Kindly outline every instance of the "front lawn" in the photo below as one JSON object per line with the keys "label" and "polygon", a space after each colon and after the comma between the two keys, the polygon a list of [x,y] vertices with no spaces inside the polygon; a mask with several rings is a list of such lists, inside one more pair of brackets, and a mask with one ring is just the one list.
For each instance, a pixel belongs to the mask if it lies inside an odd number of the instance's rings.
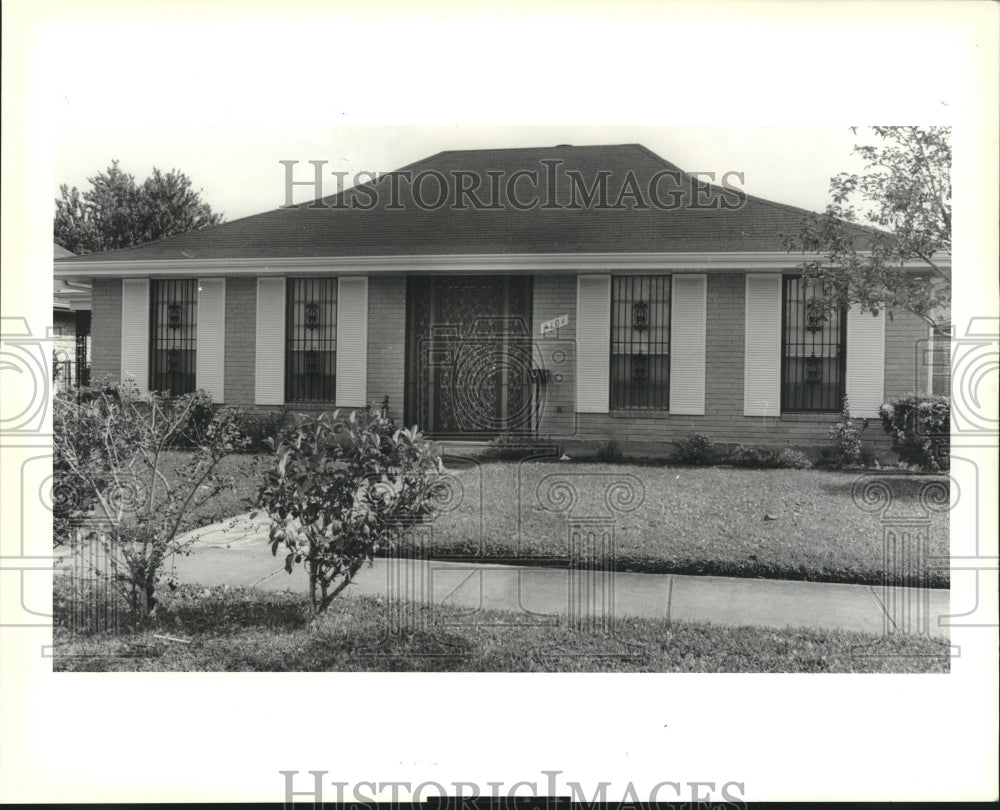
{"label": "front lawn", "polygon": [[[272,456],[265,454],[238,453],[230,455],[222,459],[217,469],[218,475],[233,476],[236,488],[222,492],[198,509],[184,516],[181,522],[181,532],[209,523],[222,521],[253,509],[258,489],[262,484],[264,472],[272,462]],[[169,478],[175,475],[191,458],[191,452],[177,450],[166,452],[161,461],[161,471]]]}
{"label": "front lawn", "polygon": [[571,628],[555,617],[548,626],[536,626],[522,614],[482,611],[471,624],[466,613],[435,606],[434,620],[425,627],[401,633],[390,634],[386,602],[374,598],[340,598],[313,624],[306,596],[224,588],[205,589],[186,586],[162,595],[156,616],[142,629],[128,630],[124,618],[119,633],[86,633],[80,622],[93,614],[93,604],[79,604],[63,577],[55,577],[54,669],[63,671],[281,671],[710,672],[949,672],[948,644],[925,638],[797,629],[786,630],[619,618],[612,634]]}
{"label": "front lawn", "polygon": [[[876,478],[887,486],[893,500],[888,511],[871,510],[854,501],[851,490],[859,479],[875,480],[874,474],[805,470],[763,470],[642,464],[573,464],[554,462],[489,462],[452,458],[447,463],[457,482],[455,503],[434,522],[429,551],[435,556],[512,563],[566,565],[569,561],[567,514],[583,518],[609,516],[604,493],[610,485],[630,475],[641,482],[645,497],[637,510],[615,514],[614,566],[619,570],[652,573],[676,573],[879,584],[886,573],[891,584],[948,587],[949,515],[923,506],[920,491],[929,484],[947,489],[946,476],[886,474]],[[227,457],[220,470],[235,475],[238,489],[224,494],[185,520],[185,528],[249,511],[271,456],[246,454]],[[883,529],[895,520],[925,518],[929,532],[929,559],[917,573],[887,571],[883,558]],[[569,513],[543,509],[539,484],[550,476],[569,482],[576,502]],[[186,455],[172,452],[164,466],[168,471],[183,463]],[[558,505],[561,489],[550,490],[549,505]],[[924,498],[932,507],[937,491]],[[944,566],[936,566],[933,557],[943,558]]]}
{"label": "front lawn", "polygon": [[[947,512],[922,507],[921,489],[930,483],[937,488],[923,500],[933,506],[934,495],[947,494],[947,477],[888,475],[877,479],[887,485],[893,502],[886,512],[854,502],[851,489],[859,478],[872,479],[872,474],[780,469],[769,470],[617,464],[571,464],[555,462],[486,463],[456,460],[451,466],[457,481],[457,505],[434,522],[429,551],[436,557],[472,557],[496,561],[559,565],[572,560],[567,520],[609,517],[616,502],[616,480],[645,491],[643,501],[635,510],[614,512],[614,566],[617,570],[880,584],[885,574],[893,584],[948,587],[949,520]],[[928,520],[930,558],[940,557],[945,565],[938,567],[932,559],[916,572],[887,570],[883,558],[883,529],[897,519],[922,518]]]}

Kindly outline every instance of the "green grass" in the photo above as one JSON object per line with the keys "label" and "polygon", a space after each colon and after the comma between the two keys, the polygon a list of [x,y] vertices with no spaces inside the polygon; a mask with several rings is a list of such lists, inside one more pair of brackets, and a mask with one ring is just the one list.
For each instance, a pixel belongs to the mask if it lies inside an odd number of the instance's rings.
{"label": "green grass", "polygon": [[866,511],[852,500],[852,487],[861,474],[813,470],[764,470],[624,464],[564,464],[549,462],[475,464],[470,462],[453,465],[462,492],[458,506],[435,521],[430,551],[437,557],[475,557],[509,562],[558,564],[570,555],[566,514],[544,509],[538,486],[551,475],[566,481],[575,492],[574,517],[603,517],[611,515],[605,504],[605,489],[625,475],[640,481],[646,495],[638,509],[614,514],[614,565],[618,570],[654,573],[677,573],[877,584],[887,575],[891,583],[948,587],[948,570],[928,563],[915,579],[887,569],[883,561],[883,528],[895,519],[924,518],[929,522],[929,556],[948,556],[949,521],[947,512],[929,512],[920,505],[920,489],[931,480],[947,485],[948,478],[900,475],[883,478],[893,494],[888,512]]}
{"label": "green grass", "polygon": [[[231,475],[235,480],[235,488],[221,492],[207,503],[184,517],[181,523],[181,531],[223,520],[247,512],[253,508],[258,488],[261,484],[265,465],[270,463],[270,456],[265,454],[248,454],[231,454],[220,461],[217,471],[220,475]],[[169,478],[188,462],[191,457],[189,452],[173,450],[166,453],[162,460],[162,472]]]}
{"label": "green grass", "polygon": [[[636,510],[615,515],[614,568],[624,571],[751,577],[870,584],[882,584],[884,575],[891,584],[949,587],[949,572],[930,561],[913,576],[886,569],[883,559],[883,529],[895,519],[925,518],[929,529],[929,557],[949,555],[949,513],[928,511],[921,506],[920,490],[932,480],[947,486],[947,477],[903,474],[879,476],[891,489],[892,503],[888,511],[866,511],[852,500],[852,485],[865,474],[816,470],[762,470],[644,464],[572,464],[553,462],[498,462],[479,464],[471,460],[454,460],[449,464],[461,488],[458,504],[434,523],[430,552],[440,558],[474,558],[485,561],[555,565],[566,564],[570,552],[565,514],[542,509],[537,492],[540,481],[551,474],[567,480],[577,492],[574,512],[583,517],[608,515],[603,494],[608,485],[628,474],[641,481],[646,497]],[[234,455],[224,460],[220,470],[237,476],[237,490],[223,494],[185,520],[185,528],[237,515],[250,509],[269,459],[268,455]],[[184,462],[184,455],[177,452],[167,459],[166,469]]]}
{"label": "green grass", "polygon": [[856,633],[793,629],[781,630],[634,619],[618,619],[612,633],[572,628],[558,618],[541,627],[519,613],[481,612],[471,622],[467,614],[436,606],[433,621],[426,617],[425,626],[391,634],[386,603],[374,598],[341,598],[314,622],[304,596],[239,589],[183,587],[162,598],[156,616],[144,627],[128,630],[124,621],[118,633],[88,633],[81,630],[81,612],[64,579],[56,577],[54,664],[56,671],[459,671],[504,672],[949,672],[948,646],[943,642],[908,636],[881,637]]}

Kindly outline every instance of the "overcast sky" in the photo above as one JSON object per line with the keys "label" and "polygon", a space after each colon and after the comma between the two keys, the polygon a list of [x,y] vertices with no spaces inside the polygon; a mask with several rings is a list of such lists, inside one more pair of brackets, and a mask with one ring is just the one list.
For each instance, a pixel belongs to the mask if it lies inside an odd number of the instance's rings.
{"label": "overcast sky", "polygon": [[[463,69],[470,60],[478,71],[484,57],[499,58],[495,48],[468,49],[469,32],[453,20],[382,20],[375,30],[361,19],[347,28],[326,17],[198,15],[190,12],[114,20],[55,20],[46,29],[40,72],[53,135],[53,197],[61,183],[80,186],[115,158],[140,181],[155,167],[185,171],[212,207],[230,220],[276,207],[284,202],[284,170],[278,160],[304,161],[328,160],[330,170],[387,172],[443,149],[639,142],[689,172],[744,172],[746,192],[819,211],[825,206],[830,176],[853,168],[851,124],[880,123],[859,104],[856,115],[825,109],[820,121],[789,91],[795,67],[783,59],[774,66],[783,83],[771,92],[757,84],[746,89],[755,102],[741,107],[742,63],[716,64],[713,74],[692,81],[690,60],[668,58],[663,37],[630,22],[628,14],[601,27],[633,41],[635,49],[663,53],[661,73],[632,72],[628,63],[609,64],[582,49],[573,52],[567,23],[541,20],[531,30],[531,42],[550,40],[564,45],[520,61],[517,40],[526,38],[524,22],[492,22],[493,42],[514,43],[505,64],[487,64],[488,80],[470,78]],[[688,36],[720,36],[719,28],[680,20],[670,29]],[[732,84],[729,97],[712,104],[712,92],[697,89],[720,78]],[[397,54],[391,66],[383,59],[389,50]]]}
{"label": "overcast sky", "polygon": [[[334,169],[354,174],[361,171],[387,172],[444,149],[625,143],[639,142],[687,171],[713,172],[718,181],[728,171],[743,172],[745,192],[815,210],[825,207],[830,176],[858,165],[850,150],[857,139],[846,127],[755,128],[751,127],[629,126],[601,127],[573,126],[520,127],[371,125],[343,126],[329,123],[277,126],[265,116],[256,126],[202,125],[197,119],[167,127],[150,126],[148,122],[121,117],[94,123],[92,110],[105,108],[101,88],[94,86],[81,93],[72,93],[59,127],[55,182],[84,187],[88,177],[107,166],[113,157],[140,181],[155,167],[185,171],[208,202],[230,220],[283,205],[285,170],[278,160],[298,160],[294,179],[305,181],[314,179],[309,160],[327,160],[325,193],[335,191]],[[310,186],[295,188],[297,202],[311,197]]]}

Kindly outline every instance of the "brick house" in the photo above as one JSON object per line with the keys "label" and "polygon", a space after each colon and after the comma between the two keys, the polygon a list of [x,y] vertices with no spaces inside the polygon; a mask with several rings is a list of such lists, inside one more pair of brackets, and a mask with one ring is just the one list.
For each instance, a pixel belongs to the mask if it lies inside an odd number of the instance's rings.
{"label": "brick house", "polygon": [[569,448],[615,440],[626,450],[656,453],[678,438],[698,432],[717,442],[821,446],[847,395],[855,415],[874,417],[885,398],[928,389],[931,370],[920,358],[927,324],[914,314],[822,313],[810,304],[813,294],[795,274],[802,257],[785,251],[782,235],[797,232],[806,211],[744,194],[732,176],[704,184],[638,144],[444,152],[333,196],[323,196],[321,168],[286,166],[298,185],[315,185],[317,199],[134,248],[56,260],[56,278],[93,284],[93,378],[132,376],[141,388],[179,393],[203,387],[219,403],[307,409],[387,404],[391,415],[441,437],[479,439],[510,431],[554,438]]}

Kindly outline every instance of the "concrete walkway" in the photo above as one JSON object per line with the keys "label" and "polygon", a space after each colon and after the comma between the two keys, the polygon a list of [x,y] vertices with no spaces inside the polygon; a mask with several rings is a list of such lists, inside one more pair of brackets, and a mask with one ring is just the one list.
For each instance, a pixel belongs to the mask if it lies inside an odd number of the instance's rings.
{"label": "concrete walkway", "polygon": [[[637,617],[783,628],[788,626],[860,631],[877,635],[900,632],[927,633],[940,638],[948,638],[949,590],[703,576],[662,575],[483,564],[473,560],[460,562],[402,559],[376,559],[372,567],[365,567],[343,594],[392,597],[468,610],[503,610],[535,615],[567,615],[599,621],[602,617]],[[202,531],[191,556],[177,558],[172,567],[180,582],[207,585],[226,585],[307,593],[308,579],[298,566],[290,576],[283,568],[283,549],[273,558],[267,541],[268,521],[261,515],[254,522],[246,516]]]}

